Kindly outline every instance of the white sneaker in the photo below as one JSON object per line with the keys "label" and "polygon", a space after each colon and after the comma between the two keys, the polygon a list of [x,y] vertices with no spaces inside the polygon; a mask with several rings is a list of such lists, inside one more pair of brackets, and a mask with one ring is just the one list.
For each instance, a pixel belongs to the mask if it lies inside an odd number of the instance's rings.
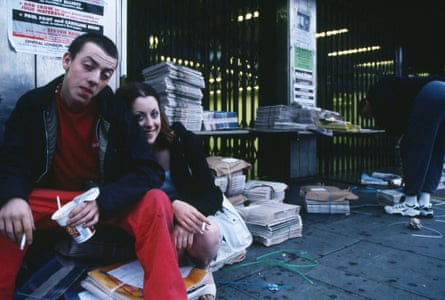
{"label": "white sneaker", "polygon": [[388,205],[384,207],[386,213],[388,214],[395,215],[399,215],[413,217],[417,216],[421,213],[420,212],[418,205],[409,205],[404,202],[400,203],[397,203],[392,206]]}
{"label": "white sneaker", "polygon": [[434,212],[432,208],[432,204],[430,203],[426,204],[428,205],[419,205],[419,209],[420,213],[419,216],[421,217],[428,218],[432,218],[434,214]]}

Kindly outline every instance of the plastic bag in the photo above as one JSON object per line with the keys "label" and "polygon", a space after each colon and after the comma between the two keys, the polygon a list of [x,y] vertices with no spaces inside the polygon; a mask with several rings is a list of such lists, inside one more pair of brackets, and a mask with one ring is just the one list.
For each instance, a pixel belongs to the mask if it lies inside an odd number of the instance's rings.
{"label": "plastic bag", "polygon": [[229,200],[224,195],[223,206],[223,211],[219,211],[213,216],[208,216],[211,220],[217,223],[220,229],[221,243],[219,250],[218,250],[216,258],[211,261],[210,268],[214,271],[218,270],[226,264],[231,264],[244,260],[247,249],[253,242],[253,237],[244,220]]}

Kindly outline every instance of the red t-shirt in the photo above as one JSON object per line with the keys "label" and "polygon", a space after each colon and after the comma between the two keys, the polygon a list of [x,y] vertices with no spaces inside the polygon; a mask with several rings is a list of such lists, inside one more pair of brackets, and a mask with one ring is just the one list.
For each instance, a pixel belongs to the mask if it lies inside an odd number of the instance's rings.
{"label": "red t-shirt", "polygon": [[79,190],[84,189],[88,181],[93,181],[98,182],[100,177],[98,151],[99,147],[96,132],[96,125],[98,117],[98,112],[94,101],[84,111],[74,113],[69,111],[63,101],[59,92],[57,95],[57,106],[59,125],[57,137],[57,143],[52,168],[52,180],[51,185],[55,185],[57,188],[67,190]]}

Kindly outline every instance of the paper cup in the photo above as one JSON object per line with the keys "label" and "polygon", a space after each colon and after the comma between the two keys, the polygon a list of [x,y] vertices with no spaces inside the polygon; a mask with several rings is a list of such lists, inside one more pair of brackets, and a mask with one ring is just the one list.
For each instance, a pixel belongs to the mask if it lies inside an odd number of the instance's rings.
{"label": "paper cup", "polygon": [[76,203],[80,203],[84,201],[91,201],[96,200],[100,193],[100,192],[99,188],[95,187],[93,187],[83,193],[78,195],[79,196],[74,197],[72,201]]}
{"label": "paper cup", "polygon": [[71,201],[64,205],[60,208],[53,214],[51,218],[57,222],[60,226],[64,228],[73,239],[78,243],[82,243],[88,240],[94,235],[95,231],[93,227],[84,227],[83,225],[71,226],[67,226],[68,218],[69,220],[69,215],[72,210],[78,203]]}

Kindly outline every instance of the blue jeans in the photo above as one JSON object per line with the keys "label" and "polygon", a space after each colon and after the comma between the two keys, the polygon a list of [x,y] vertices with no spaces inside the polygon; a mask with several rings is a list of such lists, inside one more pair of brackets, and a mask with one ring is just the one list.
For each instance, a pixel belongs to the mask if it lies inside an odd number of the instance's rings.
{"label": "blue jeans", "polygon": [[428,192],[430,193],[435,192],[440,181],[443,169],[445,152],[445,82],[433,81],[424,86],[416,97],[411,111],[408,118],[408,126],[401,143],[401,154],[405,183],[403,190],[406,195],[419,195],[420,192]]}

